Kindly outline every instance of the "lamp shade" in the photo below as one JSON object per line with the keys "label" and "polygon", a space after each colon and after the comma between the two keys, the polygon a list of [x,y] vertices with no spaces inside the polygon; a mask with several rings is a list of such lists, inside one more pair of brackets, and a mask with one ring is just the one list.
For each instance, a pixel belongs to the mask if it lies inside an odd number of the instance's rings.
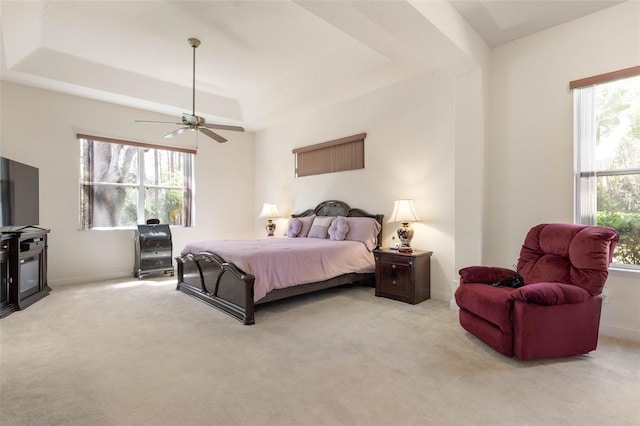
{"label": "lamp shade", "polygon": [[259,217],[264,218],[275,218],[280,216],[278,211],[277,208],[276,204],[270,203],[264,203],[262,210],[259,216]]}
{"label": "lamp shade", "polygon": [[409,199],[403,199],[394,201],[394,206],[393,211],[387,223],[400,222],[405,223],[418,221],[419,219],[415,211],[413,204],[413,200]]}

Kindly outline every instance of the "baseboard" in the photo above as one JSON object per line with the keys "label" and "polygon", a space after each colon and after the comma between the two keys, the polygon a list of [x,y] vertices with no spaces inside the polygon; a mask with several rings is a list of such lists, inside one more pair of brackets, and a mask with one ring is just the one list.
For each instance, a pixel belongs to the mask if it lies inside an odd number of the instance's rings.
{"label": "baseboard", "polygon": [[436,300],[446,302],[448,302],[450,297],[449,293],[441,292],[437,292],[431,291],[430,297],[432,300]]}
{"label": "baseboard", "polygon": [[600,322],[600,335],[602,335],[619,339],[640,343],[640,330],[629,327],[624,325],[619,324]]}
{"label": "baseboard", "polygon": [[88,283],[118,279],[126,278],[130,278],[134,279],[132,272],[129,271],[125,272],[121,272],[99,275],[89,275],[76,277],[72,277],[57,279],[49,279],[48,282],[49,287],[53,288],[62,286]]}
{"label": "baseboard", "polygon": [[455,291],[460,284],[459,279],[453,279],[451,283],[451,292],[449,296],[449,305],[451,310],[458,311],[459,309],[454,296]]}

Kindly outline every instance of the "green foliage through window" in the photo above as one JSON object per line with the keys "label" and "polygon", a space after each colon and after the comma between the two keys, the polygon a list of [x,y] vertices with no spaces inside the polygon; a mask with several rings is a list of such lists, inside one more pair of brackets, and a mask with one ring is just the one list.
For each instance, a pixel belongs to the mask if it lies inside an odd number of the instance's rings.
{"label": "green foliage through window", "polygon": [[640,265],[640,214],[636,213],[620,213],[603,211],[605,212],[598,212],[597,224],[603,226],[608,226],[616,229],[619,234],[620,238],[618,245],[615,252],[615,260],[619,263],[635,265]]}

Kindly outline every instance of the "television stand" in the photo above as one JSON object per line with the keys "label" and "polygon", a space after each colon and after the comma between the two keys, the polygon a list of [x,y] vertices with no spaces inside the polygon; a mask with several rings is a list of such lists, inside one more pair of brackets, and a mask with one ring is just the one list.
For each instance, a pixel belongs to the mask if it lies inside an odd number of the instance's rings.
{"label": "television stand", "polygon": [[17,232],[7,232],[0,235],[0,318],[4,317],[15,311],[24,309],[48,295],[50,291],[47,281],[47,234],[51,231],[37,227],[23,227]]}

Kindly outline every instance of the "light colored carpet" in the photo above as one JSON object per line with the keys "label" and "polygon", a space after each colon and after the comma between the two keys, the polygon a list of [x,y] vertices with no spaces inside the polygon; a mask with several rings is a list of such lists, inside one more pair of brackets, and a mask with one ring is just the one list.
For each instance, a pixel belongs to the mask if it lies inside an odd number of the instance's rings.
{"label": "light colored carpet", "polygon": [[498,355],[459,327],[456,314],[445,302],[427,301],[415,306],[374,296],[373,288],[359,287],[335,289],[265,306],[256,312],[256,325],[247,326],[176,290],[173,279],[149,279],[59,287],[43,300],[0,321],[1,425],[448,425],[611,425],[640,424],[640,345],[601,338],[598,350],[588,355],[556,360],[521,362]]}

